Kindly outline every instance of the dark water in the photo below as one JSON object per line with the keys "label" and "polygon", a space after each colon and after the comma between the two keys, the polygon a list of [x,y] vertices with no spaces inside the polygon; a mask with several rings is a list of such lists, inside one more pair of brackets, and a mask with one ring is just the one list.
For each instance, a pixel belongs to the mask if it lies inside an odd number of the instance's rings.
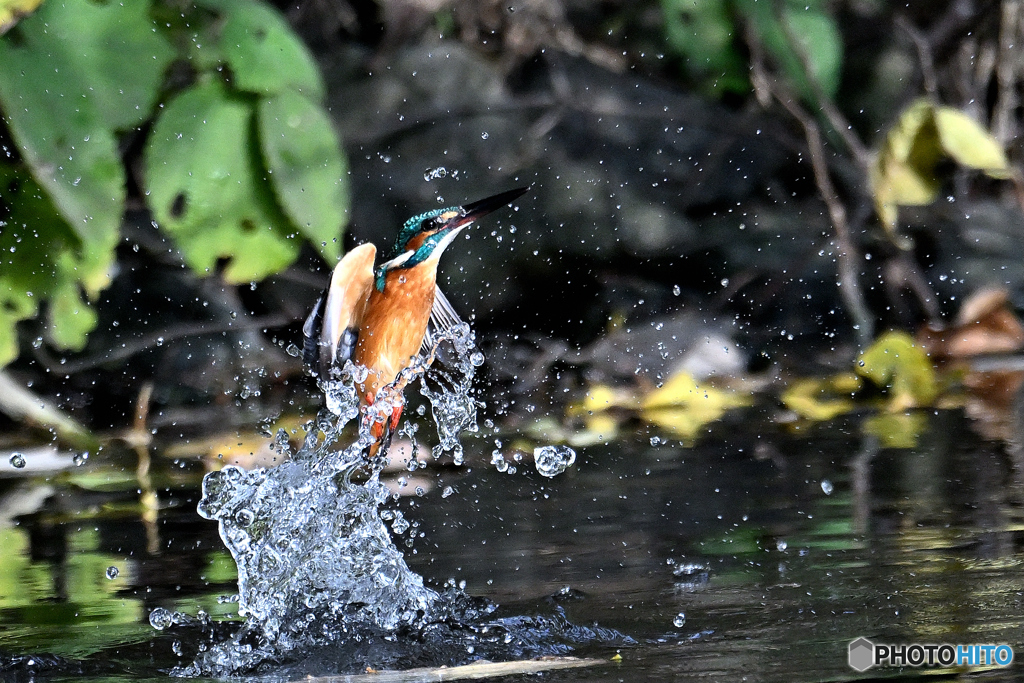
{"label": "dark water", "polygon": [[[636,640],[577,645],[572,654],[619,660],[591,668],[542,674],[551,681],[687,680],[812,681],[924,674],[922,669],[852,671],[847,665],[847,643],[860,636],[887,643],[1005,643],[1024,653],[1024,585],[1021,475],[1001,444],[978,440],[958,412],[929,414],[929,427],[915,448],[883,449],[852,420],[792,433],[756,433],[756,422],[721,425],[692,448],[670,442],[651,446],[646,433],[627,443],[581,448],[575,466],[553,480],[541,477],[525,462],[512,475],[488,465],[491,441],[465,437],[467,466],[418,472],[433,487],[422,496],[404,496],[396,505],[423,533],[406,552],[409,564],[439,590],[448,579],[466,583],[466,592],[499,602],[498,617],[539,616],[616,630]],[[0,680],[97,679],[122,681],[161,677],[230,630],[230,624],[152,629],[147,616],[157,606],[194,615],[203,609],[214,623],[233,616],[234,566],[214,525],[195,514],[203,465],[155,456],[143,487],[136,476],[136,453],[128,451],[103,455],[62,472],[15,470],[4,461],[0,483]],[[986,679],[1014,677],[1019,664],[980,675]],[[139,504],[149,488],[157,494],[158,506]]]}

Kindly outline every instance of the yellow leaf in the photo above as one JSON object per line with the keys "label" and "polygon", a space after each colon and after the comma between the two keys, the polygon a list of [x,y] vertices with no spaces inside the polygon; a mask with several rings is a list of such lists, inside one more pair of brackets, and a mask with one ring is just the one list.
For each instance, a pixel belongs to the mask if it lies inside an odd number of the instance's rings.
{"label": "yellow leaf", "polygon": [[924,350],[915,344],[914,340],[904,332],[887,332],[861,355],[857,370],[858,374],[870,380],[877,386],[890,389],[888,409],[894,412],[901,411],[907,408],[931,405],[938,393],[938,384],[934,367]]}
{"label": "yellow leaf", "polygon": [[1009,176],[1009,164],[1004,151],[998,141],[984,128],[967,114],[949,107],[937,107],[934,114],[935,123],[943,151],[960,164],[969,168],[981,170],[994,177],[1005,178]]}
{"label": "yellow leaf", "polygon": [[855,404],[850,396],[861,388],[862,380],[855,373],[844,373],[827,378],[799,380],[788,387],[783,393],[781,398],[786,407],[803,418],[815,421],[827,421],[852,410]]}
{"label": "yellow leaf", "polygon": [[697,382],[693,376],[686,372],[677,372],[664,385],[648,394],[641,402],[640,418],[685,438],[691,438],[705,425],[720,418],[730,408],[745,406],[751,403],[750,396],[717,388],[705,383]]}
{"label": "yellow leaf", "polygon": [[939,183],[935,176],[935,168],[943,155],[933,121],[933,106],[926,100],[919,100],[905,110],[888,134],[884,144],[877,154],[870,170],[870,181],[878,215],[887,229],[894,229],[896,222],[898,205],[923,205],[931,203],[937,198]]}
{"label": "yellow leaf", "polygon": [[632,393],[626,390],[613,388],[606,385],[597,384],[590,387],[580,402],[573,405],[567,411],[569,415],[576,416],[600,413],[617,407],[636,409],[636,400]]}
{"label": "yellow leaf", "polygon": [[878,437],[880,441],[879,445],[884,448],[913,448],[917,446],[919,437],[927,427],[927,420],[926,416],[918,412],[908,413],[884,413],[872,416],[864,420],[862,427],[864,433]]}
{"label": "yellow leaf", "polygon": [[883,145],[876,155],[869,174],[876,210],[882,223],[891,231],[896,225],[898,207],[928,205],[937,199],[941,181],[937,174],[940,162],[947,157],[966,167],[981,170],[994,178],[1008,178],[1011,174],[1007,157],[998,142],[979,124],[967,115],[953,108],[938,106],[922,99],[909,106],[888,133]]}
{"label": "yellow leaf", "polygon": [[0,0],[0,37],[17,23],[19,19],[31,13],[41,4],[42,0]]}

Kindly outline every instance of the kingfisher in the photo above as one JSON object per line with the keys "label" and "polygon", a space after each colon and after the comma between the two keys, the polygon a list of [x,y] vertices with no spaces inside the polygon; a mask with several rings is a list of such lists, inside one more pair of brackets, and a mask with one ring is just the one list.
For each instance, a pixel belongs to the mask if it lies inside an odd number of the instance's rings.
{"label": "kingfisher", "polygon": [[[365,243],[349,251],[335,267],[329,285],[314,306],[303,327],[304,342],[303,359],[309,371],[323,379],[329,378],[332,368],[341,367],[349,360],[368,369],[365,380],[356,384],[363,405],[373,404],[379,389],[394,381],[420,351],[429,349],[437,335],[462,322],[436,283],[437,269],[440,256],[462,230],[480,218],[510,203],[524,194],[529,188],[517,188],[466,205],[433,210],[410,218],[403,226],[389,255],[375,269],[376,249],[372,243]],[[397,427],[402,408],[398,406],[392,411],[388,434]],[[381,439],[385,431],[383,425],[375,425],[374,437]]]}

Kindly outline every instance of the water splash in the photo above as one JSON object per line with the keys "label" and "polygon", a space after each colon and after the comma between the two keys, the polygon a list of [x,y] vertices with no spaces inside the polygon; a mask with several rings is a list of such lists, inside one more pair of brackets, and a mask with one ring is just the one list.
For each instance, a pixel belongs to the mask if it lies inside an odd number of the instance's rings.
{"label": "water splash", "polygon": [[[294,651],[336,642],[361,629],[388,631],[423,625],[439,597],[407,565],[391,536],[403,529],[387,525],[379,510],[391,494],[378,477],[387,459],[382,449],[371,457],[374,423],[387,423],[395,407],[403,406],[403,388],[419,378],[422,393],[431,402],[440,440],[436,453],[452,452],[461,460],[460,432],[476,429],[476,402],[470,394],[475,367],[479,364],[472,331],[464,323],[439,336],[430,353],[414,362],[390,385],[381,390],[373,404],[360,408],[356,385],[367,378],[365,369],[350,364],[323,381],[327,407],[309,427],[304,444],[294,453],[287,453],[287,441],[278,446],[289,458],[278,467],[248,471],[232,466],[205,476],[199,515],[219,522],[219,534],[238,565],[239,613],[247,622],[230,640],[200,654],[192,665],[176,670],[177,675],[230,675]],[[428,382],[426,374],[438,352],[446,355],[447,370],[434,369]],[[357,437],[346,446],[342,432],[351,421],[357,421]]]}
{"label": "water splash", "polygon": [[535,449],[534,454],[535,466],[538,472],[543,476],[550,478],[557,476],[573,465],[576,459],[576,452],[568,446],[543,446]]}
{"label": "water splash", "polygon": [[[268,672],[302,675],[369,664],[399,667],[424,663],[453,664],[486,656],[494,658],[562,653],[572,648],[557,639],[605,637],[604,631],[578,631],[562,617],[490,619],[496,605],[467,595],[452,583],[441,594],[425,586],[422,577],[410,570],[392,538],[407,532],[411,525],[397,512],[381,508],[391,494],[378,477],[387,461],[386,451],[373,436],[404,403],[403,389],[418,379],[421,393],[430,403],[439,441],[434,456],[450,453],[457,464],[463,460],[459,434],[475,430],[478,404],[471,391],[475,370],[483,361],[469,326],[461,324],[438,336],[429,353],[417,360],[367,406],[359,406],[357,386],[366,378],[366,370],[350,363],[322,381],[327,406],[308,427],[303,445],[292,454],[286,438],[275,444],[285,461],[273,468],[248,471],[231,466],[205,476],[199,514],[219,523],[219,534],[238,565],[238,613],[247,619],[234,633],[210,647],[202,646],[191,664],[172,670],[176,676],[227,676]],[[179,614],[156,610],[150,618],[154,627],[215,628]],[[354,422],[356,438],[343,431]],[[440,355],[445,369],[431,364]],[[559,465],[572,462],[560,452]]]}

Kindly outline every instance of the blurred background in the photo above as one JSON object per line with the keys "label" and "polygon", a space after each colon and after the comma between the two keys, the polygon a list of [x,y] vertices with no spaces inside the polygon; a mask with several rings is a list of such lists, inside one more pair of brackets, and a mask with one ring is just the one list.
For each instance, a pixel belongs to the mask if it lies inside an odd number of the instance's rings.
{"label": "blurred background", "polygon": [[[890,368],[866,369],[838,393],[855,398],[893,398],[899,410],[949,399],[938,361],[1014,351],[1024,340],[1015,312],[1024,302],[1024,238],[1019,177],[1023,12],[1016,1],[889,2],[878,0],[728,0],[463,2],[458,0],[316,0],[300,3],[233,0],[59,3],[7,0],[1,3],[0,74],[0,359],[6,399],[0,400],[0,429],[8,433],[43,424],[72,441],[135,427],[174,438],[207,428],[251,425],[320,401],[295,352],[302,322],[341,253],[368,240],[387,250],[407,216],[528,184],[530,191],[514,208],[479,224],[443,257],[440,286],[473,327],[488,358],[482,388],[501,417],[535,423],[543,413],[556,437],[595,427],[574,421],[600,391],[608,425],[632,418],[653,390],[676,378],[676,394],[656,399],[692,413],[678,393],[710,377],[733,390],[715,415],[662,417],[669,433],[689,435],[683,417],[702,425],[757,393],[785,406],[778,419],[816,419],[837,378],[800,389],[810,408],[791,396],[796,378],[856,370],[854,359],[887,331],[928,354],[926,390],[901,391]],[[1000,378],[1001,423],[1019,380]]]}

